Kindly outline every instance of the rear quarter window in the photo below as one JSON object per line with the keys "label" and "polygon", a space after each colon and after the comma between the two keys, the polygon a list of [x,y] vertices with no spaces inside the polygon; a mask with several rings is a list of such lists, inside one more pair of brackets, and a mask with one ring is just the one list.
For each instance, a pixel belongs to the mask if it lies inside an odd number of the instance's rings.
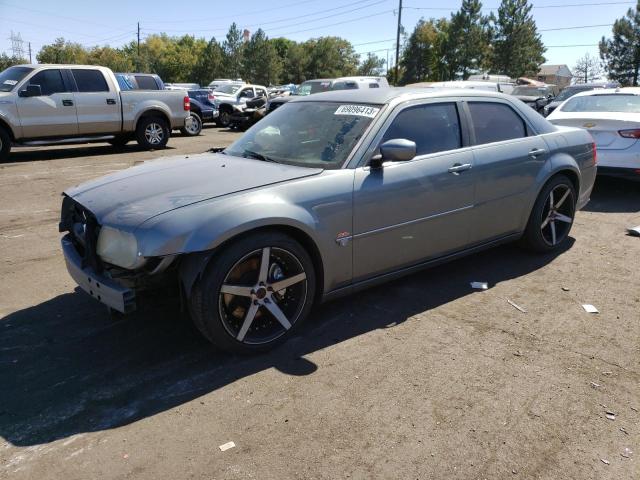
{"label": "rear quarter window", "polygon": [[109,88],[103,74],[99,70],[81,69],[72,69],[71,71],[75,80],[79,92],[108,92]]}
{"label": "rear quarter window", "polygon": [[469,102],[468,105],[470,112],[476,139],[476,144],[484,144],[504,141],[513,139],[527,137],[527,132],[526,125],[523,119],[509,106],[501,103],[491,102]]}
{"label": "rear quarter window", "polygon": [[139,88],[145,90],[158,90],[159,88],[154,78],[149,76],[140,75],[135,77]]}

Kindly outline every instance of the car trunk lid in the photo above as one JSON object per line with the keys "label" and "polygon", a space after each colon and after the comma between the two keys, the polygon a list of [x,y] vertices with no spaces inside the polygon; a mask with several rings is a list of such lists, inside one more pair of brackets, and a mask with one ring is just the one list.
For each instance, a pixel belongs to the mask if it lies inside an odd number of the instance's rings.
{"label": "car trunk lid", "polygon": [[559,125],[582,128],[587,130],[592,136],[597,146],[598,150],[621,150],[629,148],[637,142],[637,138],[625,138],[618,133],[624,130],[640,129],[640,119],[637,114],[632,114],[621,112],[599,112],[591,114],[582,112],[578,114],[563,113],[561,118],[553,119],[549,120],[555,125]]}

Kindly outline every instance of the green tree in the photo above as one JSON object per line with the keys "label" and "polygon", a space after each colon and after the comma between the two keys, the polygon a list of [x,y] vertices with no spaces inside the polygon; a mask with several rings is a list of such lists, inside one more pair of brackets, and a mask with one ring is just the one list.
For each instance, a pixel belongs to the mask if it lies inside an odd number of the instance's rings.
{"label": "green tree", "polygon": [[198,58],[193,70],[192,75],[193,80],[204,86],[208,85],[213,79],[222,76],[224,73],[224,64],[223,53],[221,45],[212,37],[203,51],[200,57]]}
{"label": "green tree", "polygon": [[454,76],[456,67],[450,67],[446,62],[446,54],[443,50],[447,43],[450,22],[446,19],[425,21],[421,18],[407,41],[400,62],[401,71],[400,84],[405,85],[410,83],[448,79]]}
{"label": "green tree", "polygon": [[282,61],[279,56],[275,44],[269,41],[262,29],[258,29],[251,37],[250,41],[246,43],[243,49],[242,74],[244,78],[258,84],[265,85],[272,85],[278,83],[282,69]]}
{"label": "green tree", "polygon": [[105,66],[116,72],[130,72],[134,70],[134,62],[124,51],[106,46],[104,47],[93,47],[87,54],[87,62],[88,64]]}
{"label": "green tree", "polygon": [[536,75],[540,66],[545,60],[544,55],[545,49],[537,29],[536,24],[531,14],[532,5],[526,0],[502,0],[499,8],[495,34],[493,64],[492,71],[497,74],[506,74],[513,78]]}
{"label": "green tree", "polygon": [[225,75],[234,79],[240,77],[242,66],[242,52],[244,45],[242,33],[234,22],[230,27],[226,37],[226,39],[222,45],[223,55],[224,53]]}
{"label": "green tree", "polygon": [[86,50],[81,44],[67,41],[63,38],[57,38],[53,44],[43,46],[36,57],[39,63],[77,64],[86,64],[88,59],[88,54]]}
{"label": "green tree", "polygon": [[316,39],[311,39],[304,43],[304,47],[309,58],[309,60],[305,75],[307,79],[318,78],[332,78],[344,76],[354,75],[357,69],[358,63],[358,56],[355,52],[351,43],[344,39],[337,37],[321,37]]}
{"label": "green tree", "polygon": [[638,86],[640,67],[640,0],[636,4],[635,9],[629,9],[625,16],[615,21],[612,30],[613,37],[609,39],[602,38],[599,45],[601,59],[604,61],[606,69],[610,78],[618,81],[623,85],[627,85]]}
{"label": "green tree", "polygon": [[482,3],[478,0],[463,0],[461,7],[451,18],[447,38],[445,53],[449,67],[449,77],[460,76],[465,80],[470,74],[479,72],[490,63],[491,49],[491,42],[493,34],[493,30],[490,25],[490,18],[481,14]]}
{"label": "green tree", "polygon": [[382,74],[383,72],[386,61],[372,53],[368,53],[367,57],[362,61],[358,67],[357,72],[358,75],[367,76],[377,76]]}
{"label": "green tree", "polygon": [[11,57],[4,53],[0,54],[0,72],[12,66],[20,64],[27,64],[29,60],[19,58],[11,55]]}

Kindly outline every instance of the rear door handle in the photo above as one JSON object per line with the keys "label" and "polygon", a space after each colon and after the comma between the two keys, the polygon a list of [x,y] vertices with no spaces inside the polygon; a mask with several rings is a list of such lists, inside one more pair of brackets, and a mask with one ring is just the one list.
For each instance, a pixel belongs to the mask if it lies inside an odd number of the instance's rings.
{"label": "rear door handle", "polygon": [[62,105],[65,106],[73,106],[74,104],[72,100],[68,100],[64,99],[62,101]]}
{"label": "rear door handle", "polygon": [[109,99],[111,98],[107,99],[106,98],[106,103],[110,105],[114,105],[116,104],[116,100],[114,99]]}
{"label": "rear door handle", "polygon": [[547,153],[546,149],[540,148],[534,148],[529,152],[529,156],[536,158],[536,157],[544,154]]}
{"label": "rear door handle", "polygon": [[456,163],[448,169],[449,172],[458,175],[460,172],[465,171],[471,169],[472,165],[470,164],[462,164]]}

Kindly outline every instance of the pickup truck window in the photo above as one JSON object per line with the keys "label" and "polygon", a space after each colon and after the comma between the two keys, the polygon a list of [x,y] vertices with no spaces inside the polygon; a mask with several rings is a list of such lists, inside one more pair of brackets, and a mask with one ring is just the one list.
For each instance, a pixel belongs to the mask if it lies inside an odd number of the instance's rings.
{"label": "pickup truck window", "polygon": [[49,70],[44,70],[39,72],[29,80],[29,85],[38,85],[41,87],[42,95],[45,96],[51,95],[55,93],[60,93],[68,91],[66,90],[60,69],[51,69]]}
{"label": "pickup truck window", "polygon": [[135,78],[137,82],[139,89],[148,90],[159,90],[158,86],[154,78],[150,76],[136,75]]}
{"label": "pickup truck window", "polygon": [[109,92],[109,87],[102,73],[98,70],[80,69],[72,69],[71,71],[75,79],[79,92]]}
{"label": "pickup truck window", "polygon": [[457,149],[461,147],[461,132],[457,109],[455,103],[440,103],[436,104],[422,105],[406,108],[397,115],[383,136],[382,143],[388,140],[401,138],[410,140],[416,143],[416,156]]}
{"label": "pickup truck window", "polygon": [[33,68],[27,67],[21,67],[15,66],[4,70],[5,71],[0,72],[0,92],[8,92],[12,90],[26,75],[33,71]]}
{"label": "pickup truck window", "polygon": [[491,102],[469,102],[468,104],[471,115],[476,138],[476,144],[484,144],[509,140],[511,139],[522,138],[527,136],[525,124],[521,117],[517,114],[508,106],[504,104]]}

